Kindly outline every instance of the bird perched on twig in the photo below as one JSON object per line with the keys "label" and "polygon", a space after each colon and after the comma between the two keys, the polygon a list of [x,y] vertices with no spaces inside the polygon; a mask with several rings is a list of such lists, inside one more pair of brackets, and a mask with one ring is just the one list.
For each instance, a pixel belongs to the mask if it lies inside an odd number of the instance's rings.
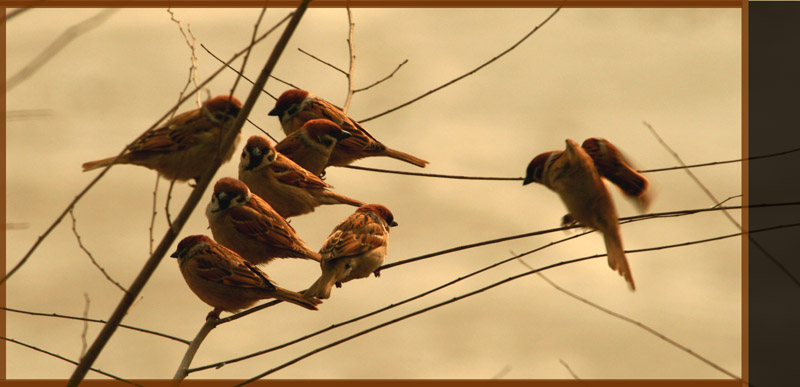
{"label": "bird perched on twig", "polygon": [[423,168],[428,162],[412,155],[389,148],[377,140],[355,121],[335,106],[305,90],[291,89],[281,94],[277,100],[275,106],[268,114],[279,118],[282,128],[287,135],[299,129],[309,120],[324,118],[332,121],[351,134],[350,137],[340,140],[331,153],[327,165],[338,166],[346,166],[361,158],[377,156],[386,156],[410,163]]}
{"label": "bird perched on twig", "polygon": [[336,226],[320,250],[322,274],[318,280],[304,293],[306,297],[329,298],[332,286],[341,287],[342,283],[355,279],[368,277],[371,273],[379,277],[378,270],[387,255],[389,228],[399,225],[394,220],[393,214],[384,206],[379,204],[367,204],[360,207],[351,215]]}
{"label": "bird perched on twig", "polygon": [[331,191],[332,186],[324,182],[321,178],[299,166],[294,162],[277,151],[268,138],[261,136],[252,136],[248,140],[241,157],[239,168],[239,179],[247,185],[251,191],[266,201],[277,213],[286,218],[313,212],[316,207],[326,204],[346,204],[358,207],[365,203]]}
{"label": "bird perched on twig", "polygon": [[113,164],[131,164],[143,166],[156,171],[167,179],[182,181],[193,179],[197,180],[210,166],[217,156],[224,162],[231,159],[241,135],[240,132],[229,149],[220,149],[221,142],[227,132],[232,129],[232,125],[242,106],[241,102],[233,96],[221,95],[205,101],[201,108],[188,111],[174,117],[161,126],[148,132],[128,147],[126,151],[114,163],[115,156],[82,164],[83,172]]}
{"label": "bird perched on twig", "polygon": [[273,298],[295,304],[310,310],[316,310],[321,301],[315,298],[308,298],[296,292],[281,288],[264,273],[256,267],[250,264],[233,251],[203,235],[193,235],[185,238],[179,242],[177,249],[170,257],[177,258],[182,275],[190,288],[201,300],[215,308],[207,318],[218,318],[221,311],[233,313],[251,306],[261,299]]}
{"label": "bird perched on twig", "polygon": [[236,252],[251,264],[267,263],[275,258],[301,258],[319,261],[321,256],[307,246],[283,217],[273,210],[271,206],[248,189],[247,185],[235,178],[223,177],[215,184],[211,202],[207,205],[206,213],[212,233],[216,241]]}
{"label": "bird perched on twig", "polygon": [[275,145],[276,150],[310,172],[321,177],[327,164],[334,147],[341,141],[351,136],[349,132],[343,130],[335,123],[326,119],[314,119],[306,122],[298,129],[286,135],[286,137]]}
{"label": "bird perched on twig", "polygon": [[648,182],[646,178],[631,168],[619,150],[608,141],[598,138],[592,138],[585,141],[582,148],[573,140],[567,138],[565,151],[551,151],[537,155],[528,165],[523,185],[536,182],[544,185],[557,193],[566,206],[569,213],[562,219],[565,224],[575,223],[601,232],[605,242],[609,266],[620,273],[628,283],[631,290],[636,290],[630,267],[624,253],[620,235],[617,213],[609,192],[602,178],[608,179],[620,187],[625,194],[639,199],[640,207],[645,209],[650,200],[647,194]]}

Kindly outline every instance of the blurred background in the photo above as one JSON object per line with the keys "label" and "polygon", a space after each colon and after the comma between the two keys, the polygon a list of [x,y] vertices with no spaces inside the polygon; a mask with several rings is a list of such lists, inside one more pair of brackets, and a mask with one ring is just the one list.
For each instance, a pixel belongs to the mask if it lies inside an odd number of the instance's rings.
{"label": "blurred background", "polygon": [[[678,165],[642,122],[647,121],[688,164],[741,158],[741,9],[579,9],[565,8],[519,47],[480,71],[409,106],[363,124],[384,144],[431,161],[425,170],[391,159],[369,158],[355,165],[418,172],[479,176],[522,177],[529,161],[540,152],[563,149],[565,138],[604,137],[618,146],[641,170]],[[189,78],[191,50],[166,9],[122,9],[68,45],[37,72],[6,93],[7,189],[6,272],[13,266],[98,171],[81,173],[82,162],[115,155],[173,106]],[[641,329],[570,298],[534,274],[394,324],[312,356],[270,376],[285,379],[326,378],[448,378],[571,379],[567,366],[580,378],[728,378],[724,374]],[[733,238],[698,245],[628,255],[637,286],[636,293],[600,258],[545,271],[557,285],[649,326],[737,375],[741,375],[741,238]],[[353,9],[356,89],[388,76],[403,60],[409,60],[390,80],[354,96],[349,114],[358,121],[392,108],[471,70],[505,50],[545,19],[554,9]],[[556,194],[537,184],[523,187],[519,181],[472,181],[396,175],[329,167],[326,181],[347,196],[388,206],[401,226],[392,230],[386,263],[485,240],[557,227],[566,210]],[[192,365],[205,365],[262,350],[405,299],[512,256],[576,233],[570,230],[452,253],[386,270],[379,277],[348,282],[314,313],[285,303],[218,327],[206,338]],[[123,164],[114,167],[75,207],[76,227],[86,248],[113,279],[128,287],[149,255],[155,171]],[[122,296],[79,247],[68,215],[7,285],[7,307],[30,311],[82,316],[88,306],[88,317],[107,320]],[[302,49],[341,68],[348,69],[348,23],[345,9],[309,9],[274,71],[274,75],[341,106],[348,90],[343,74],[298,51]],[[248,378],[348,335],[529,270],[514,260],[418,300],[261,357],[192,374],[189,378]],[[165,257],[123,323],[192,340],[211,308],[189,291],[173,259]],[[221,65],[200,44],[224,60],[248,46],[260,9],[174,9],[174,17],[196,37],[198,78],[201,82]],[[187,347],[182,343],[119,328],[94,366],[123,378],[172,378]],[[100,13],[99,9],[33,9],[6,23],[6,79],[17,73],[69,27]],[[739,230],[719,211],[632,223],[620,227],[625,249],[641,249],[735,233]],[[83,322],[7,312],[7,336],[76,360],[81,356]],[[682,169],[648,174],[655,196],[650,212],[705,208],[715,205]],[[12,343],[6,344],[8,378],[69,378],[73,365]],[[324,206],[291,222],[307,244],[318,249],[335,225],[354,210],[349,206]],[[594,233],[525,257],[533,268],[605,251],[602,237]],[[319,267],[312,261],[281,260],[262,267],[282,287],[303,290],[319,276]],[[719,200],[741,194],[741,164],[735,163],[692,170]],[[249,119],[277,138],[283,138],[277,118],[267,116],[275,101],[263,93]],[[283,27],[254,48],[245,73],[255,80]],[[210,232],[203,212],[211,194],[209,190],[179,236]],[[154,236],[157,244],[167,228],[164,211],[168,182],[158,183]],[[200,93],[201,99],[229,92],[236,75],[226,69]],[[170,214],[176,216],[192,188],[178,183],[172,191]],[[611,188],[620,217],[638,214],[633,204]],[[264,31],[286,15],[289,9],[269,9],[260,28]],[[237,176],[237,159],[222,166],[216,177]],[[289,87],[270,79],[265,89],[276,96]],[[244,102],[250,85],[242,81],[234,94]],[[90,323],[86,337],[89,345],[102,326]],[[246,123],[243,138],[262,132]],[[178,111],[196,108],[194,97]]]}

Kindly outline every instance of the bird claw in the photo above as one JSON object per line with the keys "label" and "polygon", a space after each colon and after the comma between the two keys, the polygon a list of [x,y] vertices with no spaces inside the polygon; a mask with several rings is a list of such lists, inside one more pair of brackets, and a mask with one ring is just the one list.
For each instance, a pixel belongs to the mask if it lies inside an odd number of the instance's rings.
{"label": "bird claw", "polygon": [[562,221],[561,223],[562,227],[566,227],[577,226],[578,224],[577,220],[576,220],[569,214],[567,214],[562,217]]}
{"label": "bird claw", "polygon": [[215,308],[215,309],[208,313],[207,317],[206,315],[206,320],[214,320],[219,319],[220,315],[220,314],[222,311],[221,309]]}
{"label": "bird claw", "polygon": [[337,288],[341,288],[342,287],[342,283],[338,281],[336,283],[335,281],[335,285]]}
{"label": "bird claw", "polygon": [[379,270],[375,270],[373,273],[376,278],[379,278],[380,276],[380,270],[378,269]]}

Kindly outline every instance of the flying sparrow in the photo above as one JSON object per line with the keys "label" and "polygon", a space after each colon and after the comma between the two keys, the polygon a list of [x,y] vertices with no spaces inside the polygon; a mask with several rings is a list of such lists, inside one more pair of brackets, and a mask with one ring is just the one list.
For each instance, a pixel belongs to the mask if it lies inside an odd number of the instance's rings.
{"label": "flying sparrow", "polygon": [[223,177],[216,182],[211,201],[207,207],[206,214],[214,239],[237,253],[251,264],[266,263],[277,257],[285,258],[289,257],[320,260],[320,255],[306,246],[286,220],[273,210],[269,204],[256,195],[251,193],[247,186],[239,180],[231,177]]}
{"label": "flying sparrow", "polygon": [[377,278],[379,274],[378,269],[382,264],[387,253],[389,229],[398,225],[394,220],[392,213],[384,206],[379,204],[367,204],[360,207],[351,215],[336,226],[320,250],[322,275],[303,295],[327,300],[330,296],[331,289],[334,284],[340,288],[342,283],[355,279],[368,277],[372,272]]}
{"label": "flying sparrow", "polygon": [[248,140],[241,157],[239,168],[239,179],[249,187],[251,191],[266,201],[277,213],[286,218],[313,212],[316,207],[325,204],[346,204],[358,207],[365,203],[330,191],[331,186],[323,181],[316,175],[304,169],[277,151],[268,138],[261,136],[252,136]]}
{"label": "flying sparrow", "polygon": [[339,166],[346,166],[361,158],[376,156],[386,156],[407,162],[423,168],[428,162],[406,153],[389,148],[377,140],[356,122],[350,118],[337,107],[305,90],[291,89],[280,95],[275,106],[268,114],[279,118],[282,128],[287,135],[299,129],[306,122],[313,119],[325,118],[332,121],[351,134],[351,137],[341,140],[335,147],[326,165]]}
{"label": "flying sparrow", "polygon": [[243,259],[233,251],[203,235],[193,235],[185,238],[179,242],[177,249],[170,257],[177,258],[181,272],[190,289],[204,302],[216,308],[208,315],[218,317],[221,310],[233,313],[251,306],[261,299],[273,298],[295,304],[311,310],[317,310],[317,305],[321,303],[318,299],[306,297],[298,293],[278,287],[266,274]]}
{"label": "flying sparrow", "polygon": [[335,123],[326,119],[312,119],[303,124],[298,130],[288,133],[286,137],[275,145],[276,150],[310,172],[321,177],[331,154],[338,142],[351,136],[349,132],[343,130]]}
{"label": "flying sparrow", "polygon": [[[566,150],[546,152],[535,157],[528,165],[523,186],[535,181],[544,185],[557,193],[568,209],[569,213],[565,218],[565,222],[574,221],[585,227],[600,231],[603,235],[606,247],[609,266],[620,273],[628,283],[631,290],[636,290],[630,267],[624,253],[620,235],[617,213],[609,193],[594,162],[587,152],[571,139],[566,139]],[[613,174],[613,170],[605,170],[606,174]]]}
{"label": "flying sparrow", "polygon": [[[119,164],[131,164],[143,166],[156,171],[167,179],[182,181],[193,179],[197,180],[209,167],[216,156],[224,162],[231,159],[241,134],[239,133],[229,149],[219,149],[225,133],[229,130],[241,107],[241,102],[233,96],[220,95],[205,102],[201,108],[179,114],[160,127],[148,132],[142,137],[129,146],[125,153],[115,162]],[[82,165],[84,172],[112,164],[116,156],[88,162]]]}

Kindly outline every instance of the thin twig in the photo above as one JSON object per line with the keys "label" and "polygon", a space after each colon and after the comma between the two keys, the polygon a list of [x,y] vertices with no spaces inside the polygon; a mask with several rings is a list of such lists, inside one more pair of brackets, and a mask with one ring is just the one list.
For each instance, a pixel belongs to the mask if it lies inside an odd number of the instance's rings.
{"label": "thin twig", "polygon": [[521,39],[510,47],[491,59],[472,70],[448,82],[425,93],[415,98],[400,105],[383,112],[364,119],[358,120],[360,123],[364,123],[400,109],[424,98],[473,74],[487,66],[513,50],[521,44],[548,22],[552,17],[560,11],[566,1],[565,0],[543,21],[536,26]]}
{"label": "thin twig", "polygon": [[[32,8],[17,8],[13,10],[8,12],[5,16],[6,22],[7,22],[13,18],[31,9]],[[37,2],[41,4],[42,1]]]}
{"label": "thin twig", "polygon": [[[106,324],[105,320],[96,319],[51,313],[34,312],[4,307],[0,307],[0,309],[11,312],[35,316],[49,317],[83,321],[95,323]],[[187,340],[159,332],[136,327],[124,324],[120,324],[120,327],[165,338],[186,344],[191,343]]]}
{"label": "thin twig", "polygon": [[6,83],[6,91],[8,92],[34,74],[62,50],[73,40],[99,26],[119,9],[106,9],[99,12],[95,15],[83,21],[68,28],[54,41],[47,47],[29,63],[16,73],[9,78]]}
{"label": "thin twig", "polygon": [[88,330],[88,321],[85,319],[88,319],[88,315],[90,303],[90,299],[88,293],[84,293],[85,302],[85,306],[83,316],[84,320],[83,321],[83,328],[81,336],[82,348],[80,354],[79,359],[82,359],[86,351],[88,345],[86,337]]}
{"label": "thin twig", "polygon": [[[565,289],[561,287],[541,273],[537,273],[540,277],[557,290],[600,311],[639,327],[668,343],[689,354],[702,361],[712,367],[734,379],[741,380],[741,378],[708,359],[702,356],[685,346],[679,343],[650,327],[638,321],[613,311]],[[533,270],[531,266],[521,259],[518,261],[530,270]]]}
{"label": "thin twig", "polygon": [[492,379],[501,379],[507,375],[512,369],[513,368],[509,365],[505,365],[497,374],[492,377]]}
{"label": "thin twig", "polygon": [[[241,386],[269,375],[318,353],[379,329],[458,301],[475,295],[526,276],[557,267],[606,256],[606,254],[602,253],[559,262],[544,266],[537,269],[522,273],[455,297],[451,299],[426,307],[363,330],[341,339],[315,349],[264,372],[236,385]],[[682,247],[726,239],[742,235],[742,232],[680,243],[626,251],[625,254],[633,254],[641,252],[652,251]],[[751,230],[750,233],[762,232],[791,227],[799,227],[800,223],[776,226],[757,230]],[[516,259],[532,253],[529,251],[510,258]]]}
{"label": "thin twig", "polygon": [[95,259],[92,254],[83,244],[80,236],[76,228],[76,219],[73,212],[72,208],[68,211],[72,221],[72,230],[75,237],[79,245],[79,246],[90,259],[93,264],[106,278],[109,281],[122,291],[124,293],[128,291],[125,288],[111,277],[106,271]]}
{"label": "thin twig", "polygon": [[[571,368],[563,359],[559,359],[559,362],[564,366],[574,379],[579,380],[581,379],[575,374]],[[540,272],[539,275],[542,275]]]}
{"label": "thin twig", "polygon": [[[344,167],[347,168],[375,172],[413,176],[467,180],[483,180],[506,181],[523,181],[525,177],[502,177],[480,176],[473,176],[455,175],[412,172],[392,170],[350,165]],[[702,167],[756,160],[759,159],[780,156],[800,151],[800,148],[764,155],[730,160],[689,165],[677,166],[663,168],[640,170],[636,171],[640,173],[650,173],[667,171]]]}
{"label": "thin twig", "polygon": [[404,65],[408,63],[408,59],[406,59],[398,65],[389,75],[367,86],[353,91],[355,93],[368,90],[369,89],[393,77],[398,70]]}
{"label": "thin twig", "polygon": [[348,20],[348,35],[347,39],[349,54],[349,69],[346,75],[348,83],[346,98],[342,111],[346,114],[351,103],[354,92],[354,75],[355,60],[356,58],[354,52],[354,23],[352,20],[352,12],[349,6],[346,9]]}
{"label": "thin twig", "polygon": [[154,231],[155,221],[157,214],[156,205],[157,207],[157,195],[160,177],[162,177],[157,172],[153,193],[152,212],[149,230],[149,254],[152,254],[153,250],[154,238]]}
{"label": "thin twig", "polygon": [[[178,25],[179,30],[184,38],[187,45],[190,49],[191,53],[190,60],[191,63],[187,82],[180,94],[178,99],[181,99],[185,91],[187,90],[190,83],[194,83],[196,89],[198,88],[197,73],[196,39],[192,32],[189,23],[187,26],[188,34],[184,30],[182,22],[176,19],[171,8],[168,7],[166,11],[170,14],[170,20],[174,22]],[[202,107],[202,102],[199,93],[196,96],[196,103],[198,108]]]}
{"label": "thin twig", "polygon": [[[774,264],[791,280],[800,288],[800,280],[782,263],[751,236],[748,236],[750,242],[757,248]],[[644,125],[648,128],[658,141],[678,162],[682,166],[686,165],[680,157],[661,137],[649,123],[643,122]],[[690,169],[685,169],[686,172],[714,203],[718,203],[719,201],[715,196],[694,174]],[[728,211],[723,211],[723,213],[728,219],[732,223],[740,230],[742,230],[741,224],[733,218],[733,217]]]}
{"label": "thin twig", "polygon": [[347,76],[347,72],[336,66],[326,61],[321,59],[310,53],[306,51],[301,48],[298,48],[299,51],[320,62],[340,72],[346,76]]}
{"label": "thin twig", "polygon": [[[72,360],[51,352],[45,350],[32,345],[27,344],[14,339],[3,336],[0,336],[0,339],[14,343],[23,346],[62,360],[76,365],[79,363]],[[98,369],[90,368],[90,370],[114,379],[120,381],[137,386],[142,386],[138,384],[116,376]]]}
{"label": "thin twig", "polygon": [[54,115],[53,110],[49,109],[24,109],[20,110],[10,110],[6,112],[6,121],[13,121],[31,119],[36,119],[46,117],[50,117]]}
{"label": "thin twig", "polygon": [[[254,83],[251,79],[234,68],[210,51],[205,45],[201,43],[201,47],[210,55],[215,59],[222,63],[229,69],[233,71],[252,84]],[[274,76],[270,74],[270,78],[293,88],[299,89],[300,87],[281,79]],[[265,90],[261,90],[275,101],[278,98]]]}

